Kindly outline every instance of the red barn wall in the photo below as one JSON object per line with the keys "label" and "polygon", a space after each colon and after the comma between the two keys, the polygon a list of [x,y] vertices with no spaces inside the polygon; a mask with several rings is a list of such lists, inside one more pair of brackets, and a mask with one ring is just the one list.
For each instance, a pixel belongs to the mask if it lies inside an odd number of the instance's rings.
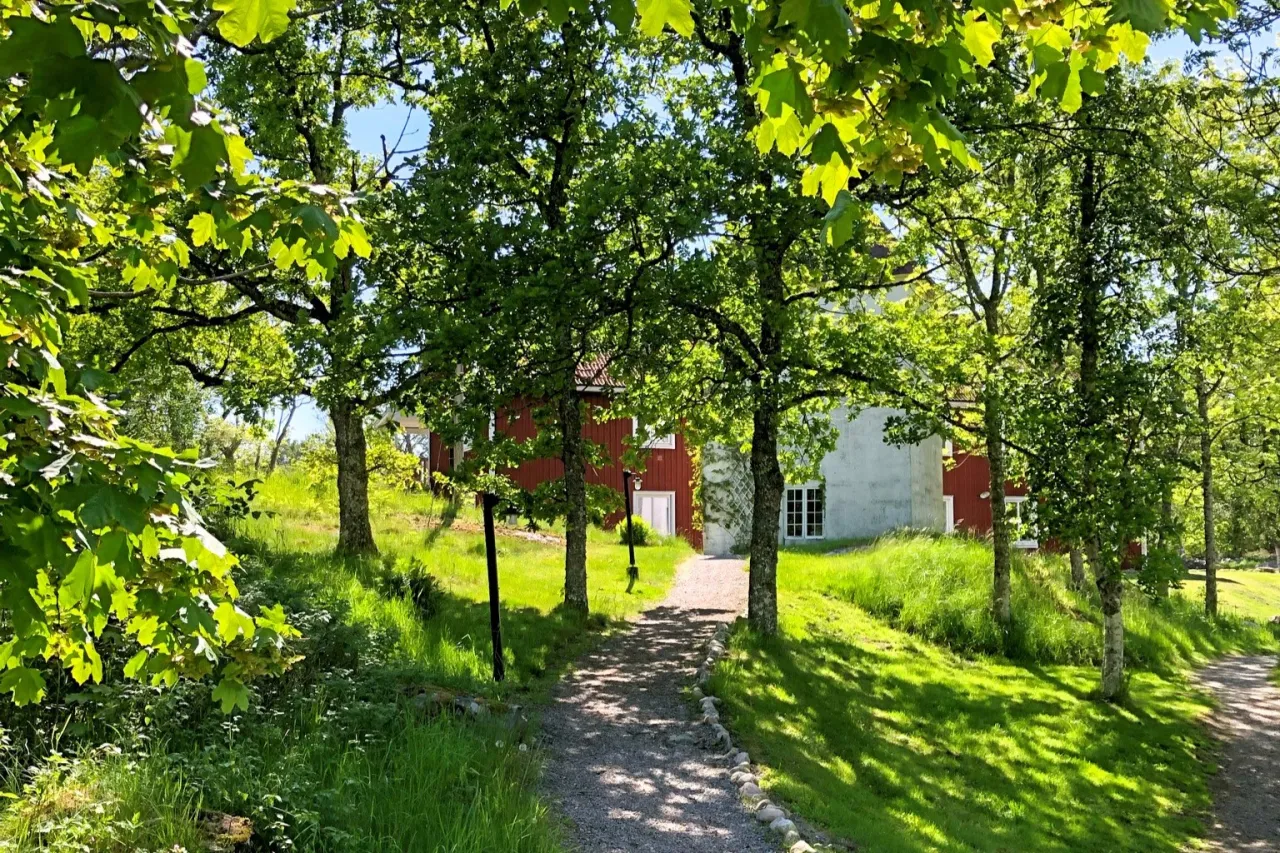
{"label": "red barn wall", "polygon": [[[949,467],[944,462],[943,481],[943,495],[953,497],[955,525],[957,529],[981,536],[989,534],[992,528],[992,511],[990,499],[981,496],[990,491],[990,469],[988,459],[984,456],[957,452],[952,459],[954,464]],[[1005,485],[1007,496],[1026,495],[1027,487],[1008,480]]]}
{"label": "red barn wall", "polygon": [[[675,531],[699,549],[702,543],[702,532],[694,528],[693,483],[693,463],[683,434],[677,432],[674,450],[654,449],[648,452],[646,470],[637,474],[645,491],[667,491],[675,493]],[[583,398],[588,408],[583,430],[584,437],[603,447],[608,462],[602,466],[588,465],[587,476],[588,483],[605,485],[622,492],[623,482],[621,459],[625,440],[631,435],[633,426],[631,417],[610,417],[611,400],[605,394],[584,392]],[[519,441],[531,440],[537,433],[533,412],[537,405],[524,400],[518,400],[497,415],[495,427],[498,431]],[[521,489],[532,490],[541,483],[561,478],[564,464],[557,458],[540,458],[525,461],[515,469],[505,472]],[[620,512],[605,519],[610,528],[623,517]]]}

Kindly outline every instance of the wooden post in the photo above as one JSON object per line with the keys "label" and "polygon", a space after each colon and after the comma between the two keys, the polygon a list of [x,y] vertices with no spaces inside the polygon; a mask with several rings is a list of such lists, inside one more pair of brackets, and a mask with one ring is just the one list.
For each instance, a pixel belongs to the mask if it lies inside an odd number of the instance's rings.
{"label": "wooden post", "polygon": [[501,631],[496,540],[494,526],[494,509],[499,501],[499,496],[486,492],[483,497],[483,520],[487,565],[493,662],[493,678],[495,682],[502,682],[505,676]]}
{"label": "wooden post", "polygon": [[633,473],[628,470],[623,470],[623,485],[629,555],[628,580],[627,592],[631,593],[638,578],[638,569],[635,558],[635,550],[633,534],[632,513],[632,488],[631,488]]}

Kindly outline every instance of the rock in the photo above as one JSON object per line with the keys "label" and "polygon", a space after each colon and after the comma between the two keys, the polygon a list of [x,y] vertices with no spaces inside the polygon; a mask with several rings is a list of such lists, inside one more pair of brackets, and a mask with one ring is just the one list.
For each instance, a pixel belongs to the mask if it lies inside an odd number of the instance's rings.
{"label": "rock", "polygon": [[730,781],[735,785],[741,785],[750,782],[756,782],[757,780],[755,776],[748,772],[741,771],[733,773],[730,777]]}
{"label": "rock", "polygon": [[253,823],[249,818],[227,814],[222,812],[203,812],[200,816],[200,827],[214,851],[230,851],[242,845],[248,844],[253,839]]}
{"label": "rock", "polygon": [[704,698],[704,694],[701,688],[696,686],[691,690],[695,700],[701,700]]}
{"label": "rock", "polygon": [[751,765],[744,762],[745,763],[738,764],[730,768],[730,773],[743,772],[752,773],[753,771]]}
{"label": "rock", "polygon": [[717,706],[721,704],[721,700],[717,697],[713,696],[704,696],[699,700],[704,707],[708,705]]}
{"label": "rock", "polygon": [[753,800],[763,798],[763,792],[755,782],[747,782],[740,786],[739,791],[740,796],[749,800]]}
{"label": "rock", "polygon": [[719,723],[720,719],[718,714],[713,711],[713,712],[703,715],[702,722],[713,725]]}
{"label": "rock", "polygon": [[749,754],[745,751],[740,751],[735,754],[732,760],[732,764],[750,764],[750,759]]}
{"label": "rock", "polygon": [[794,843],[789,849],[788,853],[816,853],[813,847],[803,840],[801,840]]}
{"label": "rock", "polygon": [[712,724],[712,730],[718,742],[723,743],[726,747],[730,747],[732,743],[732,739],[730,734],[724,726],[718,723]]}
{"label": "rock", "polygon": [[693,745],[696,741],[696,737],[691,733],[683,732],[670,735],[665,739],[669,745]]}
{"label": "rock", "polygon": [[758,810],[755,815],[758,821],[765,824],[771,824],[775,821],[786,818],[782,810],[772,804]]}
{"label": "rock", "polygon": [[785,834],[782,842],[785,847],[790,847],[802,839],[798,831],[793,828]]}
{"label": "rock", "polygon": [[1280,625],[1280,615],[1271,617],[1270,624],[1275,625]]}
{"label": "rock", "polygon": [[770,830],[785,836],[787,833],[796,831],[794,822],[784,816],[773,821],[769,825]]}

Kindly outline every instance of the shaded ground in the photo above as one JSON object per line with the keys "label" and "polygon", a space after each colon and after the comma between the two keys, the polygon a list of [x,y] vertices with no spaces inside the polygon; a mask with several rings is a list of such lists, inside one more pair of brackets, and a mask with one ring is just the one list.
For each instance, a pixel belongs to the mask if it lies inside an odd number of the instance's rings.
{"label": "shaded ground", "polygon": [[734,619],[746,605],[747,577],[741,561],[700,557],[682,564],[668,598],[636,620],[634,629],[616,637],[579,662],[579,668],[557,687],[542,722],[549,755],[543,784],[569,825],[569,840],[588,853],[699,853],[762,853],[776,849],[761,826],[740,807],[725,764],[695,742],[690,709],[680,693],[691,681],[706,644],[719,623]]}
{"label": "shaded ground", "polygon": [[1222,660],[1203,669],[1198,676],[1198,681],[1216,695],[1220,707],[1211,719],[1211,725],[1224,740],[1222,768],[1214,779],[1215,808],[1208,849],[1225,853],[1264,851],[1280,851],[1280,691],[1267,679],[1276,662],[1273,656],[1238,656]]}

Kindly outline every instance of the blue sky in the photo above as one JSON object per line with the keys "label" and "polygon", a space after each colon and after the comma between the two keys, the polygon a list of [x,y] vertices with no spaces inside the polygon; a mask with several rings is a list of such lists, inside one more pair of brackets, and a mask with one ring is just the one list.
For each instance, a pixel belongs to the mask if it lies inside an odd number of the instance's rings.
{"label": "blue sky", "polygon": [[[428,123],[426,115],[399,103],[386,103],[379,106],[355,110],[348,120],[348,131],[353,146],[362,153],[378,157],[382,156],[382,136],[386,136],[388,146],[393,146],[404,128],[404,137],[400,147],[404,149],[418,147],[425,142]],[[1186,35],[1178,34],[1155,41],[1148,54],[1151,61],[1158,64],[1174,61],[1181,62],[1195,47]],[[295,417],[290,431],[293,438],[299,439],[327,429],[327,417],[311,400],[307,400]],[[1270,33],[1267,46],[1275,45],[1275,33]]]}

